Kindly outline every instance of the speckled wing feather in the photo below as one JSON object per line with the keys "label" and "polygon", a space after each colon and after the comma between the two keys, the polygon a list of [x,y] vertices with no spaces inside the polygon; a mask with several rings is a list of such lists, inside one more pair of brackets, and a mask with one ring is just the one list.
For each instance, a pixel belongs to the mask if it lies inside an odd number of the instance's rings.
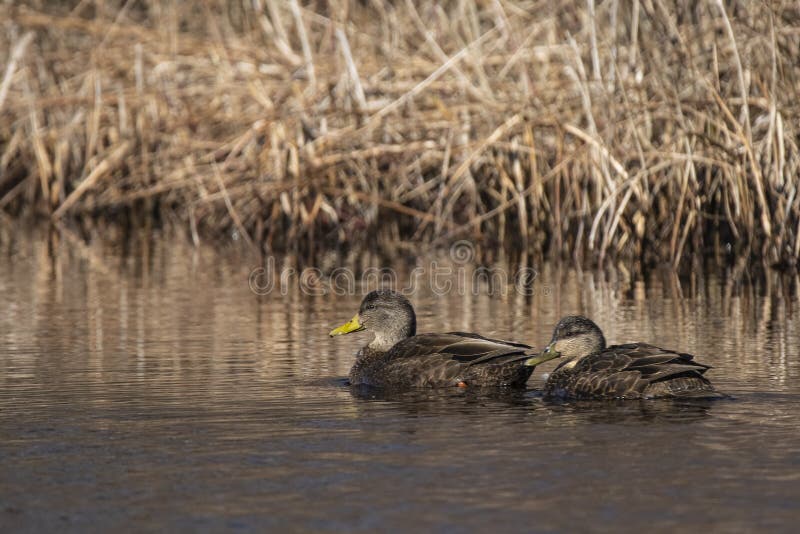
{"label": "speckled wing feather", "polygon": [[696,391],[713,392],[709,382],[702,375],[711,367],[695,362],[690,354],[680,353],[645,344],[628,344],[612,346],[599,353],[584,358],[572,367],[568,360],[558,366],[551,375],[546,386],[546,392],[551,395],[563,397],[588,398],[634,398],[689,395]]}
{"label": "speckled wing feather", "polygon": [[420,334],[400,342],[387,352],[384,358],[369,375],[369,382],[375,385],[400,386],[452,386],[462,382],[468,385],[489,386],[524,385],[533,370],[525,366],[524,362],[533,352],[528,345],[484,338],[476,334],[462,333],[446,333],[442,334]]}
{"label": "speckled wing feather", "polygon": [[459,362],[466,363],[478,363],[503,356],[510,355],[525,356],[531,350],[530,346],[522,344],[484,338],[476,334],[452,333],[442,334],[420,334],[402,341],[393,347],[387,354],[389,360],[419,356],[431,356],[437,354],[446,355]]}

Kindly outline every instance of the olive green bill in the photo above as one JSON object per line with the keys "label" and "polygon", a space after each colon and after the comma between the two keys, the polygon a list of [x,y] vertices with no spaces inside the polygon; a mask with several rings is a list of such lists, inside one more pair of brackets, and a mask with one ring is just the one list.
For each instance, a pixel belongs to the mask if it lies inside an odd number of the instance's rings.
{"label": "olive green bill", "polygon": [[561,353],[555,350],[555,342],[552,342],[539,354],[525,361],[526,366],[534,367],[538,365],[559,357],[561,356]]}
{"label": "olive green bill", "polygon": [[365,328],[359,321],[359,316],[357,313],[351,320],[344,324],[330,331],[329,336],[333,337],[359,331]]}

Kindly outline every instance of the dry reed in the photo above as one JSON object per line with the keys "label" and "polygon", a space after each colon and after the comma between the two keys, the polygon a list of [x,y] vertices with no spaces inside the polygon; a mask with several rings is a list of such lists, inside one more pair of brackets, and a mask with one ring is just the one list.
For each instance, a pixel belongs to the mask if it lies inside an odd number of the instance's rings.
{"label": "dry reed", "polygon": [[74,223],[175,224],[195,241],[234,233],[258,251],[368,244],[407,250],[469,237],[487,246],[595,260],[617,258],[641,266],[665,261],[678,268],[685,257],[758,258],[772,264],[794,266],[800,253],[800,199],[798,195],[800,92],[800,9],[795,1],[745,2],[662,0],[546,2],[538,0],[456,1],[446,3],[378,0],[311,2],[269,0],[145,2],[80,2],[71,10],[54,1],[2,6],[0,110],[0,209],[14,214],[33,212]]}

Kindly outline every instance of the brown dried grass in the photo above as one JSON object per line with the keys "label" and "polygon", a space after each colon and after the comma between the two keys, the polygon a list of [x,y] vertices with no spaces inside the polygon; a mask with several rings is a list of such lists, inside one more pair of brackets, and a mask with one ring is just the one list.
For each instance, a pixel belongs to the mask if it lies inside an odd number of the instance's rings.
{"label": "brown dried grass", "polygon": [[256,250],[309,250],[345,244],[410,249],[466,238],[531,253],[593,259],[617,258],[641,265],[667,261],[677,268],[685,257],[759,258],[771,263],[794,266],[800,252],[800,200],[797,196],[800,134],[800,11],[796,2],[582,1],[559,3],[536,0],[483,2],[464,0],[448,3],[374,0],[314,2],[267,0],[186,2],[81,2],[72,10],[44,0],[1,9],[0,57],[6,58],[0,90],[0,209],[16,214],[34,211],[58,221],[177,225],[196,241],[236,233]]}

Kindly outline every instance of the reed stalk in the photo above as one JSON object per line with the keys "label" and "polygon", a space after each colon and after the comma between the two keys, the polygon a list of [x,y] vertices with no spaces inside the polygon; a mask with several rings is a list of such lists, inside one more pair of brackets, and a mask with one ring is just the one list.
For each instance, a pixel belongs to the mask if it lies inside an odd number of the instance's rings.
{"label": "reed stalk", "polygon": [[634,2],[462,1],[442,4],[431,1],[312,2],[265,0],[242,2],[80,2],[73,10],[57,2],[34,0],[0,6],[0,209],[6,216],[33,213],[72,226],[142,223],[175,226],[196,243],[236,235],[259,252],[377,246],[385,250],[418,250],[469,237],[486,248],[503,247],[531,254],[645,265],[665,263],[679,269],[709,254],[734,261],[743,257],[785,267],[795,267],[800,249],[800,132],[800,11],[795,1],[753,2],[643,0]]}

